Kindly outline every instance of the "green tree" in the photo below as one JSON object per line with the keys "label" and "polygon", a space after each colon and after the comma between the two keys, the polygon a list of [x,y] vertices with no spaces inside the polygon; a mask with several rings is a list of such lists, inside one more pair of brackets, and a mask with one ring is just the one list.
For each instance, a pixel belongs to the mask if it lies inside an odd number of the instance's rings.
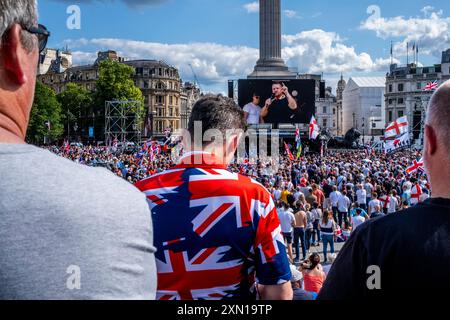
{"label": "green tree", "polygon": [[[63,126],[61,122],[61,106],[56,97],[56,94],[53,89],[37,81],[36,84],[35,95],[33,105],[31,110],[29,124],[27,132],[27,141],[30,143],[40,144],[44,143],[44,137],[47,137],[47,142],[51,143],[60,138],[63,133]],[[48,126],[49,123],[50,129]]]}
{"label": "green tree", "polygon": [[66,85],[66,90],[58,94],[57,98],[62,108],[62,120],[64,124],[65,134],[68,135],[71,133],[71,128],[76,122],[80,127],[82,118],[85,119],[90,112],[90,108],[92,103],[91,93],[83,87],[74,83],[70,83]]}
{"label": "green tree", "polygon": [[143,104],[144,100],[141,90],[135,86],[133,79],[134,72],[134,68],[119,62],[110,60],[101,61],[99,68],[99,78],[96,83],[95,102],[97,106],[104,106],[105,101],[122,100],[132,100],[142,102]]}

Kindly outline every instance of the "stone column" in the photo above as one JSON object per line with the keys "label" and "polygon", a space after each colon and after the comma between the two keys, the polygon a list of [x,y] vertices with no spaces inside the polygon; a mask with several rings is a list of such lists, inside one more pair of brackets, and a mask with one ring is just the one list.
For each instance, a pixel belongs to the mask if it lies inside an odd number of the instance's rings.
{"label": "stone column", "polygon": [[253,72],[247,78],[277,78],[281,79],[288,78],[295,78],[295,74],[289,72],[287,67],[281,57],[281,7],[280,0],[260,0],[260,57]]}

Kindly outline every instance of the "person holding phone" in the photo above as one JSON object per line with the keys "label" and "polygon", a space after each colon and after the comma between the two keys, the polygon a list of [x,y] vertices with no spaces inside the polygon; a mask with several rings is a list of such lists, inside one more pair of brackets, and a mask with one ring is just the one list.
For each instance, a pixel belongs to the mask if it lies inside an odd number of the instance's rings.
{"label": "person holding phone", "polygon": [[284,83],[280,82],[274,82],[272,86],[272,97],[266,100],[265,105],[261,111],[261,116],[265,123],[271,123],[275,124],[282,123],[288,123],[292,122],[291,116],[295,113],[293,113],[297,108],[297,103],[290,93],[288,87]]}

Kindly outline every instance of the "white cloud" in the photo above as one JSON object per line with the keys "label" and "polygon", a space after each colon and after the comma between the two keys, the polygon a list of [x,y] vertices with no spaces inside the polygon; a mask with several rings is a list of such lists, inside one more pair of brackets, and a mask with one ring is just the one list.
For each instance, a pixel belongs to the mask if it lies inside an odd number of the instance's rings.
{"label": "white cloud", "polygon": [[389,63],[389,59],[383,59],[379,58],[374,61],[369,54],[365,52],[357,53],[353,47],[345,45],[339,35],[333,32],[329,32],[319,29],[304,31],[294,35],[284,35],[282,39],[286,45],[283,49],[283,56],[289,65],[299,66],[301,72],[315,73],[324,72],[330,73],[349,72],[370,72],[383,70],[387,70]]}
{"label": "white cloud", "polygon": [[299,17],[296,11],[292,10],[284,10],[284,15],[288,18],[299,18]]}
{"label": "white cloud", "polygon": [[248,3],[242,6],[247,10],[248,13],[255,13],[259,12],[259,2],[257,1],[253,1],[255,2]]}
{"label": "white cloud", "polygon": [[[201,82],[205,84],[211,84],[224,81],[229,78],[246,75],[251,72],[259,54],[257,49],[241,46],[227,46],[211,43],[168,44],[147,42],[123,39],[100,38],[98,39],[92,39],[86,42],[86,39],[70,40],[66,40],[65,44],[72,48],[80,48],[88,45],[96,48],[96,50],[116,50],[120,56],[130,59],[152,59],[163,60],[179,69],[182,77],[192,78],[192,72],[189,66],[191,63]],[[96,53],[92,58],[92,54],[88,52],[77,51],[73,56],[74,64],[94,63]],[[93,58],[90,62],[85,60]]]}
{"label": "white cloud", "polygon": [[440,57],[442,51],[450,47],[450,17],[444,17],[442,10],[436,11],[432,6],[426,6],[421,11],[424,15],[420,17],[412,17],[406,18],[402,16],[398,16],[390,18],[382,18],[384,17],[374,18],[370,17],[366,20],[362,22],[360,28],[364,30],[370,30],[375,32],[377,36],[383,39],[391,38],[404,38],[394,44],[394,53],[401,56],[406,55],[406,42],[414,42],[419,43],[421,54],[432,55],[436,57]]}
{"label": "white cloud", "polygon": [[316,12],[318,13],[313,13],[315,14],[311,15],[312,18],[316,18],[322,15],[324,13],[320,12]]}
{"label": "white cloud", "polygon": [[[116,50],[120,56],[130,59],[153,59],[164,60],[168,63],[178,68],[183,79],[192,81],[193,77],[189,64],[192,65],[202,87],[216,88],[225,85],[227,79],[245,78],[252,70],[259,57],[259,49],[243,46],[230,46],[212,43],[165,44],[123,39],[100,38],[95,39],[81,39],[67,40],[63,43],[75,50],[73,54],[74,64],[94,63],[98,50]],[[354,47],[346,45],[343,39],[336,33],[315,29],[292,35],[282,35],[283,44],[282,55],[288,66],[297,68],[302,73],[319,73],[334,74],[360,72],[367,73],[381,71],[387,71],[390,62],[390,58],[372,58],[367,52],[357,52]]]}

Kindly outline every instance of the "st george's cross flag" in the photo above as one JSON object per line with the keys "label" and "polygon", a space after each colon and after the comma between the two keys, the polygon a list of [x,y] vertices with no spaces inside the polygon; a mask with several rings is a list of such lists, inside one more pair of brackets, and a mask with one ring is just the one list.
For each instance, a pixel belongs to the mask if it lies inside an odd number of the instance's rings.
{"label": "st george's cross flag", "polygon": [[309,126],[309,139],[311,140],[315,140],[318,136],[320,132],[320,129],[317,123],[317,121],[313,115],[312,117]]}

